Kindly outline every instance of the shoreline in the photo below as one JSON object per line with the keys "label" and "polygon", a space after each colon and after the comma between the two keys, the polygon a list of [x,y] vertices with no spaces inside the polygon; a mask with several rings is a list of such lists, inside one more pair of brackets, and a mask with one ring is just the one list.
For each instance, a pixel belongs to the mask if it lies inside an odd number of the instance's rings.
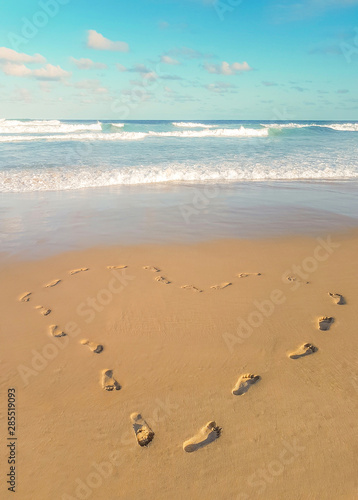
{"label": "shoreline", "polygon": [[2,226],[2,251],[9,255],[17,255],[21,260],[25,257],[40,258],[70,250],[91,249],[94,240],[100,241],[103,246],[149,244],[174,244],[203,242],[215,239],[227,239],[236,238],[251,239],[301,235],[322,235],[358,227],[358,203],[354,193],[357,183],[263,182],[219,185],[142,186],[128,187],[98,188],[81,192],[73,191],[35,193],[4,194],[0,207],[3,213]]}
{"label": "shoreline", "polygon": [[[2,387],[17,387],[19,494],[21,499],[81,498],[80,494],[95,498],[184,498],[265,499],[292,498],[299,492],[304,498],[351,499],[356,491],[354,460],[351,444],[356,433],[357,351],[355,339],[358,290],[351,274],[357,263],[358,232],[354,231],[319,239],[301,236],[258,240],[223,240],[192,244],[117,246],[68,252],[34,261],[14,261],[0,272],[3,285],[0,298],[4,306],[3,333]],[[129,416],[139,412],[155,436],[147,447],[138,446]],[[222,429],[214,440],[193,448],[192,440],[210,420]],[[240,376],[249,373],[261,378],[240,396]],[[307,342],[318,350],[296,360],[289,357]],[[319,317],[334,317],[334,322],[326,332],[319,329]],[[343,294],[346,304],[337,305],[329,293]],[[37,481],[45,467],[49,481]],[[145,480],[138,482],[138,469]]]}

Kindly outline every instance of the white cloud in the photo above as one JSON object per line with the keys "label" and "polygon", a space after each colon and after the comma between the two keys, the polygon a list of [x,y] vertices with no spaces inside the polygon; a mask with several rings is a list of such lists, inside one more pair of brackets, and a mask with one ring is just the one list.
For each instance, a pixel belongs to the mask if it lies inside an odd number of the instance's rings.
{"label": "white cloud", "polygon": [[102,86],[100,81],[97,79],[86,79],[74,83],[72,84],[68,84],[68,86],[71,86],[75,88],[88,90],[91,93],[100,94],[104,94],[108,93],[108,89]]}
{"label": "white cloud", "polygon": [[112,41],[106,38],[101,34],[93,30],[88,30],[87,46],[96,50],[104,50],[125,52],[129,52],[129,46],[126,42],[116,41]]}
{"label": "white cloud", "polygon": [[84,70],[93,69],[106,69],[107,67],[106,63],[95,62],[88,58],[74,59],[76,58],[70,57],[71,61],[76,65],[78,69],[86,69]]}
{"label": "white cloud", "polygon": [[45,63],[46,59],[40,54],[35,54],[32,56],[22,53],[17,52],[14,50],[4,47],[0,47],[0,62],[21,63]]}
{"label": "white cloud", "polygon": [[172,65],[177,65],[181,63],[175,59],[170,57],[171,56],[162,55],[161,58],[161,62],[165,64]]}
{"label": "white cloud", "polygon": [[31,68],[27,68],[24,64],[17,64],[9,62],[7,62],[7,63],[3,65],[2,69],[5,74],[11,76],[21,77],[30,76],[32,72]]}
{"label": "white cloud", "polygon": [[59,66],[55,66],[47,63],[44,67],[38,69],[32,70],[23,64],[17,64],[9,62],[2,66],[3,71],[6,75],[20,77],[30,77],[34,78],[38,80],[50,80],[57,81],[62,80],[71,76],[71,73],[64,70]]}
{"label": "white cloud", "polygon": [[51,64],[47,64],[43,67],[32,71],[32,76],[39,80],[62,80],[71,76],[72,74],[62,69],[59,65],[55,66]]}
{"label": "white cloud", "polygon": [[205,69],[210,73],[228,75],[232,75],[243,72],[251,71],[252,69],[247,62],[240,63],[236,62],[230,64],[224,61],[220,64],[205,64]]}

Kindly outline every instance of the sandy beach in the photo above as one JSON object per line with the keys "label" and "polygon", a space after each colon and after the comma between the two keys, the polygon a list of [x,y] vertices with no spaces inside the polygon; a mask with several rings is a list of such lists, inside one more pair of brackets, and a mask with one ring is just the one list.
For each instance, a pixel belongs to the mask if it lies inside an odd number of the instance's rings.
{"label": "sandy beach", "polygon": [[[332,234],[319,238],[301,236],[259,240],[220,240],[196,244],[98,247],[30,261],[8,260],[1,267],[2,338],[1,369],[2,413],[7,389],[16,388],[17,499],[57,499],[136,500],[147,499],[225,499],[352,500],[358,496],[356,467],[358,366],[356,306],[358,302],[357,270],[357,231],[344,234]],[[1,462],[6,464],[9,451],[1,447]]]}

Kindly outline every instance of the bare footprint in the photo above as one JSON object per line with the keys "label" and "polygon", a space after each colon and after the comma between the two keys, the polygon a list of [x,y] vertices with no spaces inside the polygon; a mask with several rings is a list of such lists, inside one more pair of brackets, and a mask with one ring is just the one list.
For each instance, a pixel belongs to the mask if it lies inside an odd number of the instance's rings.
{"label": "bare footprint", "polygon": [[52,281],[45,285],[43,286],[46,287],[53,287],[60,283],[61,281],[60,279],[56,279]]}
{"label": "bare footprint", "polygon": [[290,359],[297,359],[314,353],[319,349],[313,345],[309,343],[305,343],[296,350],[289,354]]}
{"label": "bare footprint", "polygon": [[254,276],[260,276],[263,274],[259,273],[241,273],[236,275],[238,276],[236,277],[240,278],[244,278]]}
{"label": "bare footprint", "polygon": [[172,283],[166,279],[166,278],[162,276],[157,276],[159,277],[155,278],[155,281],[160,282],[158,283],[167,284],[165,285]]}
{"label": "bare footprint", "polygon": [[104,348],[103,345],[92,342],[86,339],[84,339],[79,342],[83,345],[84,345],[88,346],[92,352],[96,353],[100,353],[102,352]]}
{"label": "bare footprint", "polygon": [[232,394],[235,395],[242,395],[244,394],[250,389],[251,385],[255,384],[260,378],[260,376],[251,374],[244,374],[239,377],[239,378],[236,384],[232,390]]}
{"label": "bare footprint", "polygon": [[328,293],[328,294],[334,301],[337,305],[341,305],[345,304],[345,300],[343,296],[341,294],[335,293]]}
{"label": "bare footprint", "polygon": [[90,269],[88,268],[78,268],[80,269],[76,269],[69,271],[69,274],[72,275],[76,274],[80,272],[88,271]]}
{"label": "bare footprint", "polygon": [[183,443],[183,450],[189,453],[197,450],[211,443],[220,437],[222,429],[218,426],[217,426],[215,421],[210,421],[203,427],[200,430],[197,434]]}
{"label": "bare footprint", "polygon": [[334,318],[332,317],[320,317],[318,320],[318,328],[323,331],[326,331],[330,329],[330,327],[334,322]]}
{"label": "bare footprint", "polygon": [[309,284],[311,283],[309,281],[303,282],[296,277],[294,276],[286,276],[287,281],[291,282],[295,282]]}
{"label": "bare footprint", "polygon": [[30,295],[31,297],[32,292],[26,292],[26,293],[19,297],[19,301],[22,302],[28,302],[30,299]]}
{"label": "bare footprint", "polygon": [[138,444],[142,447],[147,446],[153,439],[155,435],[153,431],[139,413],[131,413],[130,417],[137,440]]}
{"label": "bare footprint", "polygon": [[67,334],[60,330],[60,328],[56,325],[51,325],[49,328],[49,330],[50,334],[54,337],[62,337],[67,335]]}
{"label": "bare footprint", "polygon": [[230,282],[226,282],[224,283],[223,283],[209,287],[212,289],[215,290],[223,289],[233,284]]}
{"label": "bare footprint", "polygon": [[183,289],[186,289],[191,290],[195,292],[199,292],[200,293],[204,291],[192,285],[184,285],[180,287]]}
{"label": "bare footprint", "polygon": [[122,388],[114,378],[113,375],[113,370],[109,370],[107,369],[102,371],[102,388],[108,391],[119,390]]}
{"label": "bare footprint", "polygon": [[144,266],[143,268],[144,270],[148,270],[154,272],[160,272],[160,269],[157,268],[153,266]]}
{"label": "bare footprint", "polygon": [[116,269],[123,269],[127,268],[127,265],[109,265],[111,266],[107,266],[107,269],[111,270]]}
{"label": "bare footprint", "polygon": [[39,306],[35,306],[35,310],[36,308],[40,313],[41,314],[44,316],[46,316],[50,314],[51,313],[51,309],[45,308],[44,306],[38,305]]}

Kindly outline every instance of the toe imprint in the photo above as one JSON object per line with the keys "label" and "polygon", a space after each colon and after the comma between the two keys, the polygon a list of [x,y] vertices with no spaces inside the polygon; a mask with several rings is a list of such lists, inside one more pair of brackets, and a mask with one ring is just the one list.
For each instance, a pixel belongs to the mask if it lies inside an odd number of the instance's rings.
{"label": "toe imprint", "polygon": [[102,388],[108,391],[119,390],[121,389],[121,387],[118,382],[117,382],[113,376],[113,370],[109,370],[107,369],[102,371],[102,381],[101,379],[102,384]]}
{"label": "toe imprint", "polygon": [[200,430],[197,434],[183,443],[183,450],[189,453],[193,452],[201,448],[206,446],[214,441],[220,437],[222,430],[222,428],[218,426],[215,421],[210,421],[203,427]]}
{"label": "toe imprint", "polygon": [[49,328],[50,335],[51,335],[54,337],[62,337],[67,335],[67,334],[60,330],[60,328],[56,325],[51,325]]}
{"label": "toe imprint", "polygon": [[132,413],[130,417],[136,437],[138,444],[142,447],[147,446],[153,439],[155,435],[153,431],[139,413]]}
{"label": "toe imprint", "polygon": [[330,327],[334,322],[334,318],[332,317],[322,317],[318,319],[318,328],[323,331],[326,331],[330,329]]}
{"label": "toe imprint", "polygon": [[255,384],[260,378],[260,376],[251,374],[250,373],[248,374],[244,374],[240,376],[236,384],[232,390],[232,394],[237,395],[242,395],[244,394],[250,389],[251,385]]}
{"label": "toe imprint", "polygon": [[53,287],[60,283],[61,281],[61,279],[58,279],[54,280],[43,286],[46,287]]}
{"label": "toe imprint", "polygon": [[345,300],[343,296],[341,294],[335,293],[328,293],[328,294],[334,301],[337,305],[341,305],[345,304]]}
{"label": "toe imprint", "polygon": [[214,290],[218,290],[223,289],[233,284],[230,282],[226,282],[224,283],[223,283],[216,285],[211,286],[210,288]]}
{"label": "toe imprint", "polygon": [[72,275],[82,272],[87,271],[90,269],[88,268],[78,268],[80,269],[76,269],[69,271],[69,274]]}
{"label": "toe imprint", "polygon": [[295,351],[289,354],[290,359],[297,359],[314,353],[319,349],[313,345],[309,343],[306,343],[301,346]]}
{"label": "toe imprint", "polygon": [[26,292],[26,293],[19,297],[19,301],[22,302],[27,302],[31,299],[30,298],[32,292]]}
{"label": "toe imprint", "polygon": [[103,345],[99,344],[95,342],[92,342],[86,339],[84,339],[79,342],[83,345],[84,345],[88,346],[91,351],[98,354],[102,352],[104,348]]}

